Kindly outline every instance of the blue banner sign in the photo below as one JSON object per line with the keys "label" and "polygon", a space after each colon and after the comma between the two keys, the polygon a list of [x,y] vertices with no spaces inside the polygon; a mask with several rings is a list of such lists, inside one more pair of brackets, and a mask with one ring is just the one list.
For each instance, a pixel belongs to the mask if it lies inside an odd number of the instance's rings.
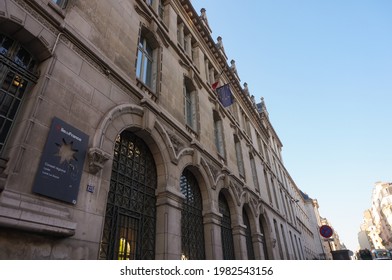
{"label": "blue banner sign", "polygon": [[88,135],[57,118],[53,118],[51,127],[44,149],[34,183],[33,188],[33,192],[49,197],[70,203],[76,204],[83,167],[88,145]]}

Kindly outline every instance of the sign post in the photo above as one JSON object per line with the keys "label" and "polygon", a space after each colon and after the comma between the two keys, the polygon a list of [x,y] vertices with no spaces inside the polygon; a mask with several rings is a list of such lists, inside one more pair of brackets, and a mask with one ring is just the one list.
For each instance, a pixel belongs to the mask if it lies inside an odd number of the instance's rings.
{"label": "sign post", "polygon": [[327,239],[331,237],[333,234],[333,230],[330,226],[326,225],[322,225],[319,230],[321,236]]}

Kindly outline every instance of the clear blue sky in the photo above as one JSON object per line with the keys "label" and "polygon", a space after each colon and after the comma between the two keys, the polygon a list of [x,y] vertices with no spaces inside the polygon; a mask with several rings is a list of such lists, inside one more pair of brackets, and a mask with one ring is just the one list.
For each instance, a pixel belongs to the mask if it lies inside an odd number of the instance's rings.
{"label": "clear blue sky", "polygon": [[234,58],[242,85],[245,81],[258,102],[264,96],[271,121],[283,144],[283,162],[300,189],[319,202],[321,215],[329,220],[348,248],[355,251],[358,245],[357,236],[363,217],[363,211],[371,207],[371,192],[376,181],[392,181],[392,1],[374,0],[330,0],[326,1],[308,0],[192,0],[196,12],[205,7],[214,40],[221,35],[229,61]]}

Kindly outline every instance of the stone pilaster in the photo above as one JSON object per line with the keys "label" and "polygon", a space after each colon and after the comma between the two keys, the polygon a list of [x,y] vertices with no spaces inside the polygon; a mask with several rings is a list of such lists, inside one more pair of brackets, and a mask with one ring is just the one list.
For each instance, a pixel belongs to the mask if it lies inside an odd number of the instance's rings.
{"label": "stone pilaster", "polygon": [[180,260],[181,256],[181,214],[182,204],[184,197],[180,192],[169,191],[165,191],[157,194],[157,214],[156,237],[156,259],[169,260]]}
{"label": "stone pilaster", "polygon": [[223,259],[222,247],[221,236],[221,224],[222,214],[213,212],[204,214],[204,228],[205,248],[206,248],[205,252],[207,260],[214,260],[218,259],[219,260]]}
{"label": "stone pilaster", "polygon": [[246,226],[244,225],[236,225],[238,226],[234,226],[232,231],[233,233],[233,237],[235,254],[235,258],[238,260],[244,260],[248,259],[247,255],[246,236]]}

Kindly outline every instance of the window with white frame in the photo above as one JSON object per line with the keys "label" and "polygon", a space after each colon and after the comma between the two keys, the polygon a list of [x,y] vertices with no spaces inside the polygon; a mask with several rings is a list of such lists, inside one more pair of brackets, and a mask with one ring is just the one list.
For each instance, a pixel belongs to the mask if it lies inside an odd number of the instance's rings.
{"label": "window with white frame", "polygon": [[153,56],[153,50],[145,37],[141,37],[138,46],[138,52],[137,59],[136,72],[137,78],[138,78],[146,85],[151,88],[152,86],[152,78]]}
{"label": "window with white frame", "polygon": [[196,89],[189,78],[188,77],[184,77],[183,91],[184,97],[184,108],[185,122],[187,126],[191,128],[194,132],[197,132],[197,100]]}
{"label": "window with white frame", "polygon": [[150,91],[155,94],[157,93],[158,75],[158,69],[159,45],[158,41],[155,38],[150,31],[143,27],[142,26],[141,34],[139,40],[137,52],[136,69],[136,76],[139,81]]}

